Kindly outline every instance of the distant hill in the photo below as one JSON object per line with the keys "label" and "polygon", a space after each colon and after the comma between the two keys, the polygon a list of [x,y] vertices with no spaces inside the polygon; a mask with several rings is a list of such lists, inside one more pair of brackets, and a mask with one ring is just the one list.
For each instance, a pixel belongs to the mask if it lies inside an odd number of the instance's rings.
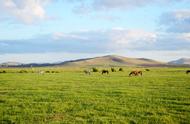
{"label": "distant hill", "polygon": [[190,58],[180,58],[182,59],[178,59],[173,61],[168,62],[168,64],[173,65],[190,65]]}
{"label": "distant hill", "polygon": [[53,64],[47,63],[40,64],[34,63],[29,64],[13,63],[0,64],[2,65],[0,66],[5,65],[8,67],[37,67],[54,66],[84,66],[82,67],[89,66],[166,66],[166,63],[161,62],[149,59],[143,58],[130,58],[121,56],[113,55],[109,55],[105,56],[91,58],[81,59],[68,61],[57,63],[51,63]]}
{"label": "distant hill", "polygon": [[21,66],[22,64],[23,63],[13,62],[7,62],[0,64],[0,68],[1,66],[4,67],[17,66]]}
{"label": "distant hill", "polygon": [[154,60],[142,58],[130,58],[121,56],[113,55],[109,55],[105,56],[92,58],[82,59],[70,61],[65,62],[58,64],[61,65],[78,66],[159,66],[164,64],[166,63],[159,62]]}

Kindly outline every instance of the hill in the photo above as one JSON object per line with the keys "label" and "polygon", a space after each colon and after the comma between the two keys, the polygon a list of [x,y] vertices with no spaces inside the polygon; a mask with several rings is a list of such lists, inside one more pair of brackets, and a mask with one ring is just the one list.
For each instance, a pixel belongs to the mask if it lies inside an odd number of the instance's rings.
{"label": "hill", "polygon": [[59,65],[70,66],[160,66],[166,64],[164,63],[153,60],[144,58],[130,58],[121,56],[113,55],[106,55],[108,56],[104,56],[92,58],[82,59],[70,61],[64,62],[59,64]]}
{"label": "hill", "polygon": [[173,65],[190,65],[190,58],[180,58],[182,59],[178,59],[173,61],[168,62],[168,64]]}
{"label": "hill", "polygon": [[6,67],[15,66],[19,66],[24,65],[22,63],[14,62],[6,62],[1,64],[0,63],[0,67]]}
{"label": "hill", "polygon": [[143,58],[130,58],[121,56],[113,55],[108,55],[106,56],[97,57],[91,58],[81,59],[68,61],[57,63],[44,63],[40,64],[36,63],[24,64],[17,63],[17,64],[14,63],[10,64],[12,63],[1,64],[1,67],[37,67],[54,66],[84,66],[82,67],[89,66],[165,66],[166,64],[167,63],[159,62],[154,60]]}

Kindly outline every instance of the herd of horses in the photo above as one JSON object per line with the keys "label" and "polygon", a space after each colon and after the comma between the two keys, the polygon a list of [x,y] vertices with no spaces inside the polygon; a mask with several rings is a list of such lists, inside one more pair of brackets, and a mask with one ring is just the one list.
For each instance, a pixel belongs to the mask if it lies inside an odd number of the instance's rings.
{"label": "herd of horses", "polygon": [[[129,76],[142,76],[142,71],[136,70],[135,71],[131,71],[129,74]],[[109,70],[105,69],[101,70],[101,72],[102,76],[104,74],[109,74]],[[91,71],[89,70],[84,70],[84,72],[85,74],[90,75],[91,73]],[[111,70],[112,72],[116,72],[116,69],[115,71],[112,67]],[[123,69],[119,69],[119,71],[123,71]],[[146,70],[146,71],[150,71],[148,70],[150,69]]]}
{"label": "herd of horses", "polygon": [[[143,71],[139,70],[134,70],[130,72],[129,75],[130,76],[142,76],[143,75]],[[36,73],[42,74],[47,73],[60,73],[57,71],[45,71],[41,70]],[[102,76],[104,74],[109,74],[109,70],[108,69],[105,69],[101,70],[101,72]],[[84,70],[84,73],[88,75],[91,75],[91,72],[98,72],[98,71]],[[20,70],[19,73],[29,73],[25,70]],[[8,73],[4,70],[0,70],[0,73]],[[185,72],[186,74],[190,74],[190,70],[186,70]],[[116,70],[113,68],[111,68],[111,72],[116,72]],[[123,68],[119,68],[119,70],[118,71],[123,72],[124,71]],[[150,71],[150,69],[145,69],[145,71]],[[32,72],[33,74],[33,71]]]}
{"label": "herd of horses", "polygon": [[[139,70],[134,70],[130,72],[129,75],[130,76],[142,76],[143,74],[143,72]],[[101,72],[102,76],[104,74],[109,74],[109,70],[105,69],[104,68]],[[91,71],[89,70],[84,70],[84,73],[90,75],[91,73]],[[187,69],[186,74],[189,74],[190,72],[190,70],[188,70]],[[116,72],[112,67],[111,70],[112,72]],[[145,71],[150,71],[150,69],[145,69]],[[121,71],[121,69],[118,70]],[[123,69],[122,70],[123,72]]]}

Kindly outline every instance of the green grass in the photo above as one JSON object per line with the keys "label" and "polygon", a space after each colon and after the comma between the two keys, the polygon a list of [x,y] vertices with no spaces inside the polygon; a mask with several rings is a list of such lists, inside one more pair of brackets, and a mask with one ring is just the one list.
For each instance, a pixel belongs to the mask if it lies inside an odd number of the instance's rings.
{"label": "green grass", "polygon": [[[80,68],[71,69],[59,68],[41,68],[45,70],[57,70],[61,73],[52,73],[40,75],[37,73],[18,73],[20,69],[4,69],[9,73],[0,73],[0,123],[6,124],[9,123],[29,124],[58,123],[122,123],[136,124],[134,123],[143,124],[190,124],[190,75],[185,74],[185,68],[150,68],[149,72],[144,71],[142,77],[128,77],[128,73],[133,68],[124,68],[125,72],[115,72],[108,75],[102,75],[99,73],[94,73],[89,76],[84,74]],[[40,70],[38,67],[34,70]]]}

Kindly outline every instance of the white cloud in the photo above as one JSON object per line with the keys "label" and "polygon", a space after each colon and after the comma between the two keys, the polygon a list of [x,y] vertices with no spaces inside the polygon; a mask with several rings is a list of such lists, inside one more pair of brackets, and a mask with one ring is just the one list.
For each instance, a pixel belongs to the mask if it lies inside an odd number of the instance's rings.
{"label": "white cloud", "polygon": [[46,19],[46,13],[44,7],[45,5],[51,1],[52,0],[0,0],[0,9],[3,14],[4,12],[3,16],[7,16],[12,19],[12,18],[18,20],[19,20],[27,24],[31,24],[37,21],[38,20],[42,20]]}
{"label": "white cloud", "polygon": [[0,54],[7,53],[29,53],[50,52],[58,52],[81,53],[99,53],[116,52],[129,50],[134,51],[150,51],[154,50],[161,51],[169,51],[190,50],[190,33],[167,33],[151,32],[143,30],[133,30],[122,28],[113,28],[115,29],[103,30],[90,30],[74,32],[67,33],[61,32],[57,32],[53,34],[49,34],[38,37],[32,39],[18,40],[12,41],[14,40],[0,40]]}
{"label": "white cloud", "polygon": [[158,0],[94,0],[93,7],[96,9],[111,9],[122,8],[126,9],[124,8],[129,8],[139,6],[144,6],[150,3],[158,2]]}
{"label": "white cloud", "polygon": [[87,58],[103,55],[104,54],[94,54],[90,53],[92,54],[84,53],[74,53],[62,52],[56,53],[58,52],[44,52],[40,53],[14,53],[4,54],[0,54],[0,63],[7,62],[12,62],[29,63],[34,63],[32,62],[39,63],[45,63],[43,62],[47,63],[62,62],[64,61],[76,59]]}
{"label": "white cloud", "polygon": [[180,10],[178,11],[174,11],[173,14],[174,19],[178,20],[182,20],[189,19],[190,17],[190,10]]}
{"label": "white cloud", "polygon": [[160,61],[166,62],[174,60],[181,58],[188,58],[190,57],[189,50],[173,50],[175,51],[169,50],[161,50],[163,51],[157,50],[141,51],[136,50],[130,51],[125,50],[127,51],[118,52],[117,54],[130,57],[141,58],[148,58]]}
{"label": "white cloud", "polygon": [[114,29],[106,30],[87,31],[77,32],[68,33],[58,32],[54,33],[52,37],[53,37],[54,40],[58,40],[64,42],[74,41],[77,42],[82,41],[82,43],[95,43],[96,45],[100,45],[100,43],[105,44],[107,44],[106,45],[108,49],[113,48],[115,49],[128,48],[132,49],[142,47],[148,44],[150,45],[157,41],[157,36],[155,32],[150,32],[142,30],[130,30],[122,28],[112,28]]}
{"label": "white cloud", "polygon": [[74,9],[74,12],[81,13],[79,14],[84,14],[92,12],[93,10],[98,11],[114,9],[131,9],[141,7],[152,5],[158,6],[159,5],[166,5],[171,4],[177,2],[190,2],[187,0],[92,0],[89,2],[88,0],[88,2],[84,0],[71,0],[72,3],[75,2],[77,3]]}
{"label": "white cloud", "polygon": [[178,39],[184,40],[188,42],[190,42],[190,33],[183,33],[178,36],[180,38]]}
{"label": "white cloud", "polygon": [[42,63],[46,62],[50,63],[57,62],[61,62],[69,60],[79,59],[84,58],[89,58],[93,57],[106,55],[113,54],[121,55],[123,56],[135,58],[147,58],[154,59],[160,61],[165,61],[165,62],[178,59],[181,58],[189,58],[189,52],[188,50],[166,51],[168,50],[162,51],[151,50],[149,51],[144,51],[132,50],[134,51],[128,50],[126,50],[121,52],[117,52],[99,53],[100,54],[94,53],[95,54],[89,53],[77,53],[59,52],[49,52],[43,53],[45,52],[39,53],[14,53],[4,54],[0,54],[0,63],[7,62],[11,62],[30,63],[34,63],[32,62],[38,63]]}
{"label": "white cloud", "polygon": [[157,37],[156,33],[154,32],[150,32],[142,30],[133,30],[119,29],[115,29],[110,32],[110,34],[111,46],[115,47],[117,46],[119,48],[132,48],[132,49],[145,46],[145,45],[149,44],[149,45],[155,42]]}
{"label": "white cloud", "polygon": [[88,38],[84,36],[81,36],[77,34],[67,33],[59,32],[55,32],[54,34],[53,32],[52,38],[55,40],[65,40],[63,41],[69,40],[67,41],[72,40],[76,40],[74,41],[80,40],[84,40],[82,41],[88,40]]}
{"label": "white cloud", "polygon": [[165,31],[172,32],[190,32],[190,9],[185,9],[187,10],[178,10],[166,13],[163,14],[160,18],[160,23],[162,27],[163,28],[167,30]]}

